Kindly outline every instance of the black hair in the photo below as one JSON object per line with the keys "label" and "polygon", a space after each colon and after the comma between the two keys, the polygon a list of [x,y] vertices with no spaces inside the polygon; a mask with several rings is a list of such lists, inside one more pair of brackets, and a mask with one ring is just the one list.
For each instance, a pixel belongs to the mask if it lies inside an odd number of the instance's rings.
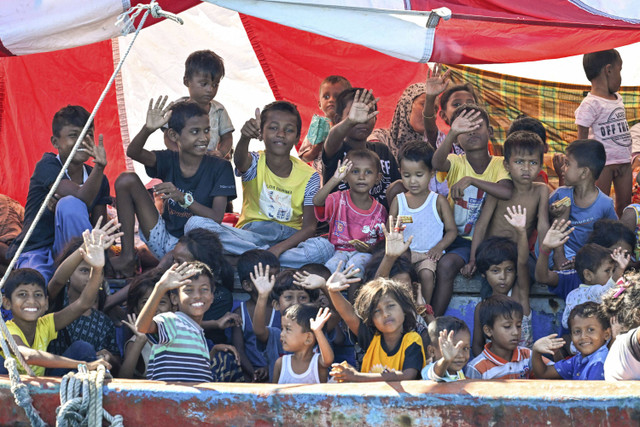
{"label": "black hair", "polygon": [[317,263],[310,263],[304,265],[297,270],[301,272],[306,272],[310,274],[314,274],[324,278],[326,281],[332,275],[331,271],[325,265]]}
{"label": "black hair", "polygon": [[485,109],[478,105],[465,104],[460,106],[453,112],[450,121],[452,124],[456,118],[464,112],[469,111],[480,111],[480,116],[485,123],[488,128],[490,125],[488,113]]}
{"label": "black hair", "polygon": [[439,346],[439,335],[441,331],[445,330],[449,332],[453,331],[454,335],[461,331],[471,332],[470,331],[466,323],[462,320],[453,316],[441,316],[438,317],[428,325],[428,334],[432,345]]}
{"label": "black hair", "polygon": [[130,283],[126,301],[126,309],[128,314],[133,314],[140,300],[148,291],[153,289],[164,273],[161,269],[154,268],[143,273],[135,277]]}
{"label": "black hair", "polygon": [[206,264],[200,261],[193,261],[187,263],[188,266],[196,270],[196,273],[189,278],[192,280],[196,280],[202,276],[208,277],[209,279],[212,294],[215,290],[215,276],[211,268]]}
{"label": "black hair", "polygon": [[578,250],[575,257],[575,269],[582,283],[585,283],[584,270],[588,270],[594,272],[606,261],[612,261],[611,256],[612,251],[609,249],[594,243],[588,243]]}
{"label": "black hair", "polygon": [[516,243],[505,237],[493,236],[486,239],[480,244],[476,250],[476,265],[477,271],[481,274],[485,274],[492,265],[498,265],[505,261],[512,261],[516,267],[517,263],[517,247]]}
{"label": "black hair", "polygon": [[31,268],[19,268],[12,271],[6,281],[3,288],[4,295],[10,302],[13,293],[20,284],[33,284],[42,289],[47,296],[47,288],[45,280],[42,274],[36,270]]}
{"label": "black hair", "polygon": [[571,329],[571,324],[573,319],[578,316],[584,318],[589,318],[594,317],[598,320],[601,325],[603,329],[607,329],[611,327],[609,319],[600,309],[600,304],[590,301],[577,305],[571,311],[568,319],[569,329]]}
{"label": "black hair", "polygon": [[348,87],[346,88],[352,88],[351,84],[348,79],[342,76],[338,75],[332,75],[328,76],[324,79],[323,80],[320,85],[321,86],[326,83],[331,84],[339,84],[339,83],[343,84]]}
{"label": "black hair", "polygon": [[520,317],[523,317],[523,308],[521,304],[515,300],[507,296],[498,294],[495,294],[480,303],[479,314],[480,327],[488,326],[493,329],[496,319],[499,317],[503,317],[507,319],[513,319],[514,313]]}
{"label": "black hair", "polygon": [[318,311],[318,307],[312,304],[295,304],[288,307],[283,314],[283,316],[295,322],[301,326],[303,332],[312,332],[310,326],[310,320],[316,317]]}
{"label": "black hair", "polygon": [[[368,282],[374,280],[376,276],[375,275],[380,264],[385,255],[384,240],[374,245],[371,257],[367,263],[364,270],[363,282]],[[407,251],[402,256],[398,257],[394,263],[388,276],[391,278],[399,274],[405,273],[409,274],[412,282],[419,282],[419,277],[408,256]]]}
{"label": "black hair", "polygon": [[245,281],[251,281],[251,274],[254,273],[254,267],[261,263],[263,267],[270,266],[270,274],[277,274],[280,268],[280,263],[277,257],[273,253],[266,250],[258,249],[253,249],[245,252],[239,256],[236,267],[240,282],[241,283]]}
{"label": "black hair", "polygon": [[209,230],[201,228],[195,228],[183,235],[177,242],[184,245],[196,261],[202,262],[208,266],[213,273],[212,278],[216,286],[221,286],[233,292],[234,278],[234,273],[232,267],[223,255],[223,247],[217,234]]}
{"label": "black hair", "polygon": [[447,104],[450,98],[455,92],[462,91],[468,91],[473,97],[476,103],[478,102],[478,98],[473,87],[469,82],[464,84],[460,84],[451,86],[446,89],[440,96],[440,110],[446,110]]}
{"label": "black hair", "polygon": [[[348,103],[353,101],[355,98],[356,92],[363,92],[367,89],[359,87],[355,88],[351,87],[352,88],[346,89],[339,94],[336,100],[336,114],[334,120],[336,123],[342,120],[343,118],[342,116],[346,107]],[[374,111],[377,111],[377,103],[373,104]],[[376,99],[375,98],[372,93],[372,99]]]}
{"label": "black hair", "polygon": [[185,62],[185,72],[184,79],[187,80],[191,79],[195,73],[201,72],[210,74],[213,81],[223,77],[225,74],[224,62],[222,58],[214,52],[210,50],[201,50],[193,52],[189,55]]}
{"label": "black hair", "polygon": [[568,145],[565,151],[566,155],[574,157],[579,167],[587,167],[590,171],[594,180],[598,179],[606,163],[606,154],[603,144],[596,140],[592,139],[575,140]]}
{"label": "black hair", "polygon": [[622,328],[624,333],[640,325],[640,304],[637,303],[640,301],[640,272],[634,271],[624,275],[623,282],[624,289],[621,293],[620,285],[616,286],[603,295],[600,309],[607,319],[611,319],[615,317]]}
{"label": "black hair", "polygon": [[602,218],[595,222],[593,226],[593,230],[588,238],[587,243],[595,243],[604,247],[609,248],[621,240],[627,242],[632,249],[636,246],[636,234],[621,222],[616,220]]}
{"label": "black hair", "polygon": [[[63,127],[69,125],[83,128],[91,115],[84,107],[76,105],[67,105],[55,113],[52,122],[52,135],[58,138]],[[93,122],[90,128],[93,129]]]}
{"label": "black hair", "polygon": [[509,134],[504,143],[503,149],[504,159],[508,163],[513,153],[522,152],[529,154],[538,154],[540,162],[542,165],[545,149],[544,144],[540,137],[535,133],[530,131],[523,130],[521,131],[516,131]]}
{"label": "black hair", "polygon": [[529,131],[534,133],[538,135],[545,146],[546,145],[547,139],[546,129],[541,121],[535,118],[528,116],[524,114],[520,114],[511,124],[507,132],[507,136],[517,131]]}
{"label": "black hair", "polygon": [[296,122],[297,130],[296,137],[300,137],[301,132],[302,122],[300,114],[295,104],[287,101],[274,101],[263,108],[260,115],[260,128],[261,132],[262,132],[266,123],[267,117],[267,113],[271,111],[279,111],[288,113],[294,115],[296,118]]}
{"label": "black hair", "polygon": [[346,157],[352,161],[355,159],[360,159],[367,160],[371,161],[376,168],[379,174],[381,171],[381,163],[378,154],[371,150],[367,149],[359,149],[355,150],[351,150],[347,153]]}
{"label": "black hair", "polygon": [[280,297],[285,291],[290,290],[301,290],[306,292],[309,296],[311,302],[316,301],[319,296],[319,291],[316,289],[309,290],[294,284],[294,278],[295,270],[287,269],[282,271],[276,276],[275,280],[275,284],[271,292],[272,299],[278,301]]}
{"label": "black hair", "polygon": [[621,60],[621,57],[618,51],[614,49],[607,50],[589,53],[588,53],[583,56],[583,67],[587,78],[590,82],[597,77],[605,66],[610,64],[614,64]]}
{"label": "black hair", "polygon": [[409,289],[400,283],[391,279],[379,277],[369,282],[362,286],[354,304],[354,308],[357,314],[362,320],[367,327],[375,331],[376,329],[373,321],[374,313],[381,298],[388,295],[396,301],[400,306],[404,313],[403,331],[407,332],[415,330],[416,324],[416,308]]}
{"label": "black hair", "polygon": [[398,155],[398,164],[401,165],[402,161],[405,160],[416,162],[423,162],[430,171],[433,170],[432,161],[434,150],[429,144],[422,141],[411,141],[402,146]]}
{"label": "black hair", "polygon": [[182,101],[175,104],[171,107],[172,114],[168,122],[168,127],[177,133],[180,134],[186,125],[187,120],[193,117],[204,116],[208,117],[208,113],[199,105],[193,101]]}

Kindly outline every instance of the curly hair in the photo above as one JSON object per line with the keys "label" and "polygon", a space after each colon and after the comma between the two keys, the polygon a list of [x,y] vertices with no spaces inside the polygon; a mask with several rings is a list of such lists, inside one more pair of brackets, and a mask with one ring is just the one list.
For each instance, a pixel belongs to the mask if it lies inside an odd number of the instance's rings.
{"label": "curly hair", "polygon": [[602,298],[602,302],[600,305],[601,312],[609,319],[615,318],[625,332],[640,325],[640,304],[637,303],[640,301],[640,272],[634,271],[624,275],[625,289],[621,293],[619,285],[607,292]]}

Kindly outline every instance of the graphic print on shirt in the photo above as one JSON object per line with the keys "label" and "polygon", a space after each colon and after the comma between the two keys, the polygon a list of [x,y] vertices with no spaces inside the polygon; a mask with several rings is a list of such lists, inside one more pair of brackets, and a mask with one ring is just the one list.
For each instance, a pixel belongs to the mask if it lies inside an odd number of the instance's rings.
{"label": "graphic print on shirt", "polygon": [[269,218],[281,222],[286,222],[290,221],[293,213],[292,204],[292,191],[280,188],[269,188],[264,182],[260,193],[259,204],[261,212]]}
{"label": "graphic print on shirt", "polygon": [[593,124],[594,133],[600,135],[603,143],[610,141],[620,146],[628,147],[633,143],[629,132],[629,128],[625,113],[625,108],[619,107],[612,111],[605,122]]}

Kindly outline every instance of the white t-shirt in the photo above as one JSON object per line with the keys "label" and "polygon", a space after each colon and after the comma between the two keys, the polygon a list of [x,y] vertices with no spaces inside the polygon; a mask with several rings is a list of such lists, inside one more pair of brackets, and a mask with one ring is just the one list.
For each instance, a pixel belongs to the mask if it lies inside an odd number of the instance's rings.
{"label": "white t-shirt", "polygon": [[605,380],[609,381],[622,380],[636,380],[640,379],[640,344],[637,337],[638,327],[626,333],[617,336],[609,351],[607,358],[604,364],[604,370]]}

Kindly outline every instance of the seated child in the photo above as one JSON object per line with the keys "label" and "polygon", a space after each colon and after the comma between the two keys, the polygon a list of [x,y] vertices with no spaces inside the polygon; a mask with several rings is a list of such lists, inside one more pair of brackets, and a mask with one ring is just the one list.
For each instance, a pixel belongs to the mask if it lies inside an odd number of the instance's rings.
{"label": "seated child", "polygon": [[[112,260],[114,270],[126,275],[132,275],[135,264],[134,239],[134,226],[136,216],[139,223],[140,236],[155,256],[159,259],[174,248],[181,236],[190,229],[197,228],[195,221],[202,216],[221,223],[227,202],[236,196],[233,174],[229,161],[214,156],[207,156],[206,152],[209,139],[209,119],[206,111],[194,102],[180,102],[164,109],[167,97],[158,99],[156,103],[150,102],[145,125],[127,147],[127,156],[143,164],[148,175],[164,181],[154,188],[167,202],[161,216],[136,173],[125,172],[120,175],[115,183],[118,214],[123,233],[121,256]],[[167,133],[170,139],[178,145],[178,153],[169,150],[149,151],[144,148],[147,138],[165,123],[169,125]]]}
{"label": "seated child", "polygon": [[[279,384],[315,384],[327,382],[328,376],[328,368],[334,360],[333,351],[323,332],[323,327],[331,315],[330,310],[326,308],[318,310],[316,306],[311,304],[294,304],[286,309],[282,318],[282,327],[281,338],[283,350],[290,353],[282,356],[277,360],[274,367],[273,380]],[[313,351],[317,343],[319,354]]]}
{"label": "seated child", "polygon": [[532,132],[540,137],[544,147],[541,167],[537,176],[532,180],[535,182],[543,183],[547,186],[549,182],[548,175],[544,169],[544,156],[548,151],[549,147],[548,147],[546,130],[542,122],[537,119],[521,113],[511,124],[507,132],[507,138],[513,133],[519,131],[527,131]]}
{"label": "seated child", "polygon": [[[365,266],[371,256],[370,252],[373,245],[383,239],[382,225],[387,217],[387,212],[384,206],[370,195],[370,191],[381,178],[380,167],[380,160],[374,151],[364,150],[352,150],[347,154],[344,163],[339,162],[334,174],[316,194],[313,199],[317,220],[329,222],[329,240],[335,247],[335,253],[325,264],[333,274],[341,260],[345,265],[353,265],[360,270],[360,278]],[[332,189],[342,181],[348,183],[348,189],[331,193]]]}
{"label": "seated child", "polygon": [[457,237],[457,231],[452,211],[445,197],[429,190],[429,184],[433,172],[432,159],[434,151],[431,147],[421,142],[413,142],[404,145],[399,154],[400,170],[403,184],[407,192],[401,193],[391,202],[390,215],[399,219],[406,234],[413,237],[410,244],[411,254],[411,261],[420,278],[422,296],[425,304],[430,304],[435,284],[435,274],[437,263],[444,252]]}
{"label": "seated child", "polygon": [[599,310],[599,304],[592,302],[588,302],[575,306],[571,311],[569,320],[572,342],[579,353],[571,358],[559,361],[552,365],[546,365],[542,360],[542,354],[550,354],[564,345],[564,339],[556,338],[558,334],[552,334],[536,341],[533,347],[531,363],[536,378],[545,379],[590,380],[604,380],[604,363],[608,354],[607,342],[611,337],[611,328],[608,318]]}
{"label": "seated child", "polygon": [[613,182],[616,199],[616,209],[617,215],[622,215],[623,209],[631,202],[632,178],[631,162],[632,140],[625,112],[625,107],[622,98],[618,92],[621,84],[621,76],[622,60],[618,51],[614,49],[585,54],[583,58],[583,64],[586,75],[591,83],[591,90],[575,112],[576,122],[578,129],[578,139],[595,139],[602,143],[606,152],[606,164],[599,177],[596,177],[596,184],[603,193],[608,196]]}
{"label": "seated child", "polygon": [[[4,287],[3,307],[12,310],[13,319],[7,322],[8,329],[16,343],[22,356],[37,376],[43,376],[46,368],[70,370],[76,369],[78,364],[86,362],[89,369],[94,370],[101,365],[110,370],[111,364],[103,358],[96,358],[95,349],[92,354],[85,342],[76,342],[62,355],[57,355],[47,352],[48,344],[57,337],[59,331],[79,317],[94,304],[99,288],[102,283],[102,271],[105,260],[100,234],[86,231],[84,235],[84,247],[80,254],[89,267],[88,281],[79,298],[59,311],[45,314],[48,308],[48,298],[43,276],[38,271],[31,269],[17,269],[11,273]],[[26,374],[25,370],[19,365],[19,373]],[[5,358],[10,355],[1,354]]]}
{"label": "seated child", "polygon": [[[445,255],[441,258],[436,271],[436,285],[432,302],[436,316],[443,315],[449,303],[453,289],[453,281],[460,270],[470,259],[471,240],[485,195],[488,194],[502,200],[509,200],[512,195],[512,185],[502,157],[492,156],[488,153],[488,143],[493,130],[489,123],[489,118],[485,110],[475,105],[463,105],[452,114],[452,126],[443,144],[438,147],[432,159],[432,164],[437,171],[447,172],[447,179],[450,187],[449,202],[453,208],[454,218],[458,231],[458,236]],[[465,151],[465,155],[449,154],[456,140]]]}
{"label": "seated child", "polygon": [[[376,121],[376,102],[371,91],[360,88],[352,88],[344,91],[339,95],[336,104],[335,126],[331,129],[325,143],[322,154],[323,170],[323,180],[326,184],[338,169],[338,162],[344,162],[345,157],[348,152],[355,149],[367,149],[375,152],[380,160],[382,177],[371,190],[370,194],[388,210],[389,205],[386,196],[386,191],[390,184],[400,178],[395,158],[387,145],[379,142],[366,141],[372,131]],[[348,189],[348,183],[342,182],[330,190],[335,191]]]}
{"label": "seated child", "polygon": [[[106,205],[111,202],[108,178],[103,173],[108,162],[101,135],[97,146],[94,142],[94,128],[92,124],[75,154],[50,204],[40,219],[17,261],[15,268],[34,268],[44,276],[46,283],[50,280],[55,270],[54,260],[72,238],[81,236],[84,230],[90,229],[100,216],[106,219]],[[14,239],[7,252],[7,258],[11,259],[22,242],[45,198],[72,150],[90,115],[83,107],[70,105],[58,111],[53,117],[51,142],[58,153],[44,153],[42,158],[36,165],[30,181],[24,216],[24,225],[21,233]],[[93,167],[84,163],[91,158],[95,161]]]}
{"label": "seated child", "polygon": [[422,369],[422,378],[440,382],[449,382],[466,379],[463,369],[469,360],[470,354],[471,336],[468,328],[464,321],[451,316],[443,316],[435,319],[429,326],[429,335],[432,343],[428,346],[428,351],[433,361]]}
{"label": "seated child", "polygon": [[638,236],[640,236],[640,204],[634,203],[624,208],[622,216],[620,217],[620,221],[630,230],[634,231],[636,238],[636,244],[633,248],[633,254],[636,261],[640,260],[640,244],[638,244]]}
{"label": "seated child", "polygon": [[599,189],[595,183],[604,167],[605,161],[605,151],[603,145],[598,141],[591,139],[587,140],[576,140],[566,148],[567,164],[564,176],[567,187],[560,187],[549,197],[550,215],[552,219],[566,219],[570,220],[574,230],[563,247],[554,250],[553,260],[557,269],[561,268],[566,262],[576,254],[577,250],[585,244],[588,236],[592,231],[594,222],[602,218],[617,219],[612,200]]}
{"label": "seated child", "polygon": [[480,303],[479,319],[482,330],[486,338],[491,340],[485,346],[481,354],[475,357],[466,367],[465,374],[469,379],[529,379],[531,372],[530,364],[531,350],[517,345],[520,340],[523,311],[522,305],[516,301],[504,295],[494,295]]}
{"label": "seated child", "polygon": [[[136,329],[141,333],[145,333],[153,345],[147,368],[147,379],[159,381],[200,382],[214,382],[212,357],[228,352],[233,353],[233,357],[229,357],[219,364],[227,371],[234,371],[239,361],[235,348],[225,344],[216,344],[209,350],[201,324],[204,314],[212,303],[215,280],[211,269],[203,263],[195,261],[190,263],[175,264],[165,272],[157,283],[143,307],[136,321]],[[156,314],[163,298],[168,292],[173,305],[177,306],[178,311]],[[215,372],[216,379],[226,380],[227,372]]]}
{"label": "seated child", "polygon": [[[300,137],[301,119],[296,106],[286,101],[276,101],[266,106],[261,113],[256,109],[256,116],[244,123],[234,156],[237,173],[241,175],[244,196],[241,215],[235,228],[202,219],[198,226],[214,231],[219,235],[226,253],[238,255],[252,249],[268,250],[278,257],[282,266],[296,268],[311,262],[325,263],[331,256],[335,248],[325,239],[314,237],[317,223],[314,213],[313,198],[319,189],[320,177],[313,169],[289,153]],[[258,153],[247,151],[250,139],[264,139],[265,150]]]}

